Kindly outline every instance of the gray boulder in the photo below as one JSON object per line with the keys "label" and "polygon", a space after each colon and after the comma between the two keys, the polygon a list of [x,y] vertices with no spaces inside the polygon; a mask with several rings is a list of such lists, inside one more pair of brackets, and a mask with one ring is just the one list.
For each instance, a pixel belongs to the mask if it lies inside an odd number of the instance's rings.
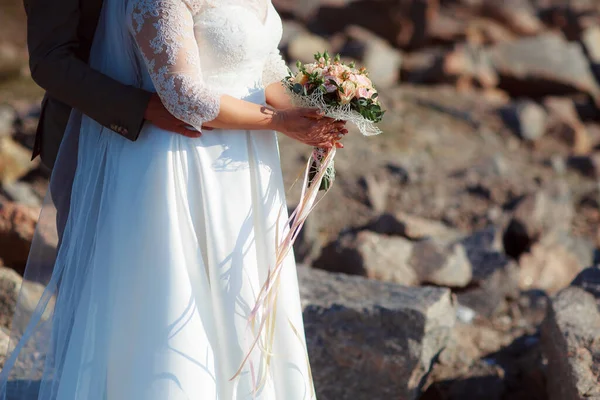
{"label": "gray boulder", "polygon": [[390,399],[414,400],[418,398],[422,386],[434,360],[447,343],[455,323],[456,312],[449,289],[428,287],[412,288],[341,274],[333,274],[306,267],[298,267],[308,349],[318,398],[322,400],[351,399],[355,400]]}
{"label": "gray boulder", "polygon": [[458,303],[475,311],[480,315],[489,318],[506,308],[507,299],[515,299],[518,295],[519,271],[515,262],[509,259],[503,251],[500,239],[500,231],[493,227],[476,232],[461,241],[466,250],[467,256],[472,266],[473,277],[469,287],[457,293]]}
{"label": "gray boulder", "polygon": [[318,268],[333,272],[341,272],[409,286],[417,286],[421,284],[432,284],[451,287],[466,287],[472,279],[472,268],[462,243],[446,242],[439,239],[427,239],[416,242],[411,241],[402,237],[384,235],[369,231],[361,231],[357,233],[351,232],[343,234],[334,242],[324,248],[320,257],[313,264]]}
{"label": "gray boulder", "polygon": [[492,62],[500,77],[500,87],[514,96],[539,96],[577,92],[587,93],[597,98],[600,93],[600,88],[594,77],[588,60],[579,44],[568,42],[561,34],[553,33],[547,33],[498,45],[489,50]]}
{"label": "gray boulder", "polygon": [[590,279],[592,288],[597,288],[600,277],[600,269],[595,268],[584,271],[575,281],[578,286],[574,285],[563,290],[553,297],[548,313],[541,329],[543,350],[548,359],[547,381],[548,385],[548,393],[550,400],[567,400],[600,399],[600,314],[599,305],[600,297],[594,296],[598,294],[596,290],[586,291],[586,281]]}

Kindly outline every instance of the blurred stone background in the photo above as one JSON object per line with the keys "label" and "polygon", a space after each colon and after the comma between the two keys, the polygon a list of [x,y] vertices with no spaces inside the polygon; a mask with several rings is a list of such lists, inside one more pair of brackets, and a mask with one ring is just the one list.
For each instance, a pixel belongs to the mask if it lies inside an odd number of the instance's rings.
{"label": "blurred stone background", "polygon": [[[484,400],[543,400],[600,399],[600,266],[600,141],[600,0],[272,0],[285,22],[281,50],[292,66],[297,59],[307,63],[315,52],[325,49],[368,67],[388,112],[381,126],[385,134],[367,139],[352,131],[336,159],[337,183],[310,218],[296,246],[309,351],[319,399]],[[25,18],[20,0],[0,0],[0,267],[0,348],[4,349],[12,311],[49,174],[39,163],[29,161],[42,92],[29,78],[25,42]],[[280,146],[287,186],[292,186],[311,150],[282,136]],[[298,196],[293,190],[288,197],[290,209]]]}

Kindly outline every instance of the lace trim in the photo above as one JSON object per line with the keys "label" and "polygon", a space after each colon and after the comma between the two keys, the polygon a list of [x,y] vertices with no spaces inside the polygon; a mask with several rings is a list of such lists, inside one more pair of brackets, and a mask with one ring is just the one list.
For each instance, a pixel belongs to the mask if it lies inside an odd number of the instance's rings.
{"label": "lace trim", "polygon": [[220,108],[220,96],[205,85],[202,79],[198,49],[194,34],[193,14],[201,11],[206,4],[205,1],[181,0],[133,0],[131,22],[133,34],[157,91],[167,110],[179,119],[201,130],[202,123],[216,118]]}
{"label": "lace trim", "polygon": [[271,53],[266,61],[262,77],[263,84],[265,88],[271,84],[283,80],[289,73],[289,69],[286,63],[278,50]]}

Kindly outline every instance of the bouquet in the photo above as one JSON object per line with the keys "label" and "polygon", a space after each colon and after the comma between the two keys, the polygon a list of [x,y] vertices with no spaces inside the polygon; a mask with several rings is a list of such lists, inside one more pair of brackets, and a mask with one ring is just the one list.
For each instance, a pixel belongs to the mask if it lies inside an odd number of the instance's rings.
{"label": "bouquet", "polygon": [[[347,65],[341,62],[339,55],[332,59],[327,52],[315,54],[315,62],[305,65],[297,63],[298,71],[295,75],[292,71],[282,82],[296,107],[318,108],[327,116],[336,120],[342,120],[355,124],[363,135],[368,136],[379,134],[380,130],[375,124],[382,120],[384,113],[378,101],[378,94],[365,68],[357,69],[353,62]],[[266,380],[266,375],[255,377],[255,367],[250,359],[251,352],[257,347],[263,352],[265,364],[269,365],[272,355],[272,347],[275,322],[277,291],[282,266],[286,257],[290,254],[294,243],[306,219],[315,206],[318,193],[322,191],[326,193],[331,187],[335,177],[333,162],[336,150],[335,146],[330,149],[315,148],[308,160],[299,204],[287,220],[285,232],[277,231],[276,256],[275,265],[270,269],[266,280],[257,296],[256,303],[251,312],[248,321],[248,327],[252,329],[254,337],[249,350],[233,379],[241,374],[243,367],[248,361],[253,378],[257,378],[253,389],[255,395]],[[298,330],[292,325],[291,330],[301,340]]]}
{"label": "bouquet", "polygon": [[[375,124],[381,121],[385,112],[381,107],[378,100],[378,93],[368,76],[368,71],[364,68],[357,69],[353,63],[345,64],[341,62],[339,54],[332,59],[326,51],[315,55],[315,63],[303,65],[299,60],[296,65],[299,71],[295,74],[291,73],[283,82],[295,106],[317,108],[323,111],[325,115],[334,119],[347,121],[356,125],[361,133],[366,136],[376,135],[382,132]],[[319,187],[320,190],[328,190],[336,177],[332,160],[329,164],[323,165],[327,150],[315,148],[311,156],[312,160],[309,178],[312,185],[319,170],[324,169],[325,173]]]}

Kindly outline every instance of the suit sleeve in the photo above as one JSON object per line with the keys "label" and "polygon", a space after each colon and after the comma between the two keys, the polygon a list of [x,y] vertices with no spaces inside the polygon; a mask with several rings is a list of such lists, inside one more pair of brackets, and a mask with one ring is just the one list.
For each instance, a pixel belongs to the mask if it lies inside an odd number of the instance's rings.
{"label": "suit sleeve", "polygon": [[96,71],[78,57],[79,46],[78,39],[78,26],[80,21],[79,0],[25,0],[25,7],[27,14],[27,27],[31,74],[34,81],[51,96],[90,117],[109,129],[119,128],[119,134],[131,140],[136,140],[144,122],[144,115],[151,93],[121,83]]}

